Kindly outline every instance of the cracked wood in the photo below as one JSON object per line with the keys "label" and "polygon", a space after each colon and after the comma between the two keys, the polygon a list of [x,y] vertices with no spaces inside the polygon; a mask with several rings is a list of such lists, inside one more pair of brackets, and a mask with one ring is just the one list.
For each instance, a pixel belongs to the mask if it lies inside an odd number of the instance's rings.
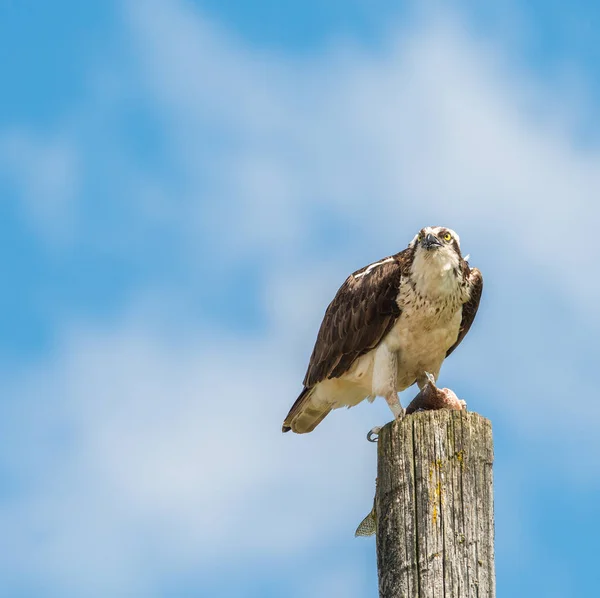
{"label": "cracked wood", "polygon": [[495,598],[493,492],[492,465],[494,461],[491,422],[477,414],[445,410],[416,413],[386,425],[379,434],[378,453],[378,476],[375,506],[377,517],[377,554],[379,577],[379,594],[383,598]]}

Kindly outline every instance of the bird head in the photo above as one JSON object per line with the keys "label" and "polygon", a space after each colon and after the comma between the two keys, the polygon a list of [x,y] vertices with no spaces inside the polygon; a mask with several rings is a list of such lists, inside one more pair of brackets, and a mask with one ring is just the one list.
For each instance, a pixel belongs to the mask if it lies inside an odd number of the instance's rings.
{"label": "bird head", "polygon": [[462,258],[460,246],[460,239],[457,233],[451,229],[439,226],[422,228],[414,238],[410,245],[414,248],[416,255],[428,260],[433,259],[439,262],[458,263],[462,262]]}
{"label": "bird head", "polygon": [[421,295],[435,296],[444,295],[454,295],[459,292],[468,263],[461,255],[460,240],[457,233],[446,227],[435,226],[422,228],[414,238],[409,246],[413,251],[411,270],[414,284]]}

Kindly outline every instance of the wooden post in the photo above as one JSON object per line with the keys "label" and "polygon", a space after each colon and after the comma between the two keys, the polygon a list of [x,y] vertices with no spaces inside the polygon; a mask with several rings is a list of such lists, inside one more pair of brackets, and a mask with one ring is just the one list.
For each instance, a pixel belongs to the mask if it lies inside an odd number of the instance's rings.
{"label": "wooden post", "polygon": [[379,434],[378,449],[378,475],[375,505],[377,526],[377,554],[380,598],[495,598],[493,491],[492,467],[493,449],[491,423],[474,412],[443,410],[416,413],[386,425]]}

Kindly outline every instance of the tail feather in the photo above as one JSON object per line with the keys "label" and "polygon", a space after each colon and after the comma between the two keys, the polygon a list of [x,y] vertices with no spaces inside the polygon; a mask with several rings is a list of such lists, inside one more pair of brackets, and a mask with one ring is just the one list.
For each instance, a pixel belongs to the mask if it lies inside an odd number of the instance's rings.
{"label": "tail feather", "polygon": [[312,431],[326,416],[331,411],[331,407],[312,401],[314,388],[304,388],[290,410],[283,423],[282,431],[287,432],[291,430],[296,433],[307,433]]}

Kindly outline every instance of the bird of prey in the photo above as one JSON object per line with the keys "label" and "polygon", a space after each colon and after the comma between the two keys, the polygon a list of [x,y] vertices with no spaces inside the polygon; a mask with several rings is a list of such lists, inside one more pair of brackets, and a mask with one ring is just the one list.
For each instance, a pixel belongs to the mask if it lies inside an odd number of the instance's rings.
{"label": "bird of prey", "polygon": [[428,384],[430,374],[436,380],[443,362],[461,342],[471,327],[479,305],[483,284],[480,270],[471,267],[461,253],[459,236],[449,228],[436,226],[423,228],[413,239],[405,250],[361,268],[347,278],[328,307],[320,327],[304,381],[304,387],[284,421],[283,432],[310,433],[331,410],[345,406],[351,407],[366,399],[373,401],[377,395],[384,397],[395,418],[402,418],[404,413],[397,393],[417,383],[421,390]]}

